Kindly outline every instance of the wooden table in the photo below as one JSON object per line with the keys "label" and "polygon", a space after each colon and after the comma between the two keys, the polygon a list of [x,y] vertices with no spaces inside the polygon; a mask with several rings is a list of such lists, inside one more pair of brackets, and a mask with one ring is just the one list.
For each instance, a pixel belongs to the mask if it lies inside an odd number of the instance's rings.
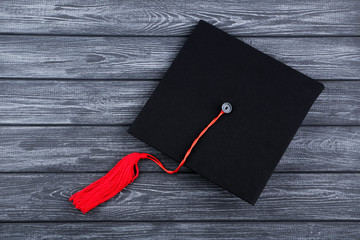
{"label": "wooden table", "polygon": [[[165,1],[47,0],[18,1],[2,0],[0,4],[0,211],[0,239],[80,239],[84,238],[105,239],[175,239],[360,239],[360,0],[315,0],[291,1],[287,0],[237,1],[169,0]],[[264,52],[323,83],[327,87],[316,102],[292,142],[255,206],[250,205],[186,168],[180,174],[169,176],[152,163],[144,161],[140,165],[141,176],[134,183],[113,199],[85,215],[74,209],[68,199],[70,195],[104,174],[123,156],[134,151],[150,152],[161,158],[170,169],[177,164],[125,132],[152,92],[191,31],[199,19],[203,19],[223,29]]]}

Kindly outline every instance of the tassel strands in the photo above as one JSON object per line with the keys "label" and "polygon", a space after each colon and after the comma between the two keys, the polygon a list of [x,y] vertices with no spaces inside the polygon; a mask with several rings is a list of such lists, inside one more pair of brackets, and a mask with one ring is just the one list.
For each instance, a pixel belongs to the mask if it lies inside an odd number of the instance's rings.
{"label": "tassel strands", "polygon": [[138,167],[138,161],[143,158],[146,158],[147,154],[137,153],[131,153],[122,159],[104,176],[91,184],[80,191],[72,195],[69,200],[72,201],[76,208],[82,211],[84,214],[98,205],[106,201],[114,196],[125,188],[129,184],[133,182],[137,177],[139,172]]}

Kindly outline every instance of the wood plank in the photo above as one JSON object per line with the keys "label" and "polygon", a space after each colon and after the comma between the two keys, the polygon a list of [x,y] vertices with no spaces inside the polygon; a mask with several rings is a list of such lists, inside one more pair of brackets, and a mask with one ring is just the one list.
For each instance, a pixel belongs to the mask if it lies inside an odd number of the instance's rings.
{"label": "wood plank", "polygon": [[[59,81],[1,80],[0,85],[0,124],[131,124],[159,82],[157,81]],[[308,114],[303,124],[308,125],[360,125],[360,81],[324,81],[325,89]]]}
{"label": "wood plank", "polygon": [[[166,157],[146,144],[129,135],[126,131],[128,127],[81,127],[77,126],[69,127],[6,127],[0,127],[0,134],[2,138],[0,142],[0,154],[1,172],[105,172],[112,168],[118,160],[127,154],[134,152],[146,152],[154,154],[169,168],[176,168],[176,162]],[[311,172],[316,171],[337,172],[341,171],[352,172],[360,172],[360,127],[301,127],[297,133],[276,169],[277,172]],[[140,172],[154,171],[163,172],[152,161],[141,161],[140,166]],[[185,167],[180,171],[184,172],[189,171]]]}
{"label": "wood plank", "polygon": [[[140,38],[126,37],[75,37],[53,36],[11,36],[5,35],[0,37],[0,51],[3,55],[0,59],[0,70],[2,78],[30,78],[113,79],[160,79],[182,46],[186,38],[180,38],[144,37]],[[310,38],[242,38],[245,42],[315,79],[359,79],[360,73],[360,37]]]}
{"label": "wood plank", "polygon": [[292,239],[330,240],[337,239],[356,239],[360,233],[359,231],[360,223],[350,222],[287,222],[230,222],[226,223],[216,222],[155,222],[145,223],[107,222],[87,223],[83,222],[61,223],[45,223],[2,223],[0,226],[0,238],[4,240],[25,239],[35,239],[37,240],[50,238],[54,240],[73,239],[81,236],[81,239],[125,239],[132,240],[151,239],[155,237],[158,239],[173,239],[175,235],[177,239],[244,239],[248,240],[269,239],[287,240]]}
{"label": "wood plank", "polygon": [[34,0],[30,1],[22,0],[15,1],[7,0],[2,0],[0,11],[1,33],[66,34],[80,34],[91,35],[95,34],[112,35],[138,35],[145,36],[169,35],[176,36],[189,34],[189,30],[200,18],[227,30],[232,34],[246,36],[270,35],[274,36],[305,35],[359,35],[360,3],[356,0],[339,1],[333,0],[325,0],[319,1],[305,0],[296,2],[288,0],[274,0],[258,1],[238,0],[218,1],[194,0],[190,2],[185,0],[149,1],[145,3],[140,0],[133,1],[79,0]]}
{"label": "wood plank", "polygon": [[182,174],[170,175],[163,173],[144,173],[121,193],[109,201],[94,209],[88,214],[84,215],[67,200],[73,193],[99,178],[103,174],[66,174],[62,173],[50,174],[13,174],[0,174],[0,221],[179,221],[189,221],[193,220],[202,221],[237,221],[241,220],[250,221],[256,220],[267,221],[285,221],[353,220],[360,221],[360,193],[359,188],[360,174],[274,174],[254,207],[202,177],[196,174]]}

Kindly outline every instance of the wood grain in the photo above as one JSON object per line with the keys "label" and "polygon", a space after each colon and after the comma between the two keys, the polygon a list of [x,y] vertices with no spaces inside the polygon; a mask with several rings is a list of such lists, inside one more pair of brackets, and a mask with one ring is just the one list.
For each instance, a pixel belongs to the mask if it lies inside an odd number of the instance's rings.
{"label": "wood grain", "polygon": [[0,239],[5,240],[29,239],[44,240],[50,238],[54,240],[75,239],[126,239],[130,240],[153,239],[173,239],[176,235],[176,239],[186,239],[190,240],[205,239],[221,239],[225,240],[236,239],[256,240],[261,239],[277,240],[300,239],[322,240],[345,239],[357,239],[360,223],[352,222],[311,222],[307,223],[301,222],[228,222],[196,222],[192,223],[180,222],[150,222],[146,223],[106,222],[89,223],[81,222],[73,222],[71,223],[2,223],[0,226]]}
{"label": "wood grain", "polygon": [[[119,1],[97,0],[1,0],[0,8],[0,239],[180,239],[359,239],[360,217],[360,0],[322,0],[316,1],[266,0],[262,1],[236,0],[177,0],[157,1],[123,0]],[[327,87],[312,108],[279,164],[256,205],[252,206],[223,189],[184,167],[179,174],[168,176],[150,161],[140,162],[140,177],[119,195],[83,216],[68,200],[69,196],[103,175],[123,156],[134,151],[149,152],[159,157],[168,168],[176,168],[175,162],[125,132],[151,94],[199,19],[206,20],[260,50],[311,77],[322,81]]]}
{"label": "wood grain", "polygon": [[[0,70],[2,78],[41,78],[102,79],[160,79],[168,68],[183,44],[186,38],[144,37],[140,38],[126,37],[75,37],[53,36],[11,36],[5,35],[0,37],[0,51],[2,55],[0,59]],[[244,41],[309,76],[318,79],[359,79],[360,73],[360,37],[310,38],[243,38]]]}
{"label": "wood grain", "polygon": [[[131,124],[159,82],[157,81],[59,81],[1,80],[0,85],[0,124]],[[324,81],[325,89],[311,109],[303,123],[307,125],[360,125],[360,81]]]}
{"label": "wood grain", "polygon": [[139,175],[138,179],[116,196],[101,206],[94,209],[88,214],[84,215],[72,206],[68,199],[72,194],[99,178],[103,174],[58,174],[22,174],[0,174],[0,221],[162,221],[237,221],[241,220],[250,221],[254,220],[269,221],[275,220],[279,221],[350,220],[360,221],[360,193],[359,188],[360,174],[274,174],[254,207],[197,174],[182,174],[170,175],[162,173],[144,173]]}
{"label": "wood grain", "polygon": [[317,1],[307,0],[294,2],[290,0],[277,0],[255,1],[241,0],[215,1],[198,0],[188,1],[184,0],[150,1],[145,2],[140,0],[132,1],[80,0],[34,0],[30,1],[22,0],[15,1],[7,0],[2,0],[0,10],[1,33],[40,34],[79,34],[92,35],[100,34],[104,35],[173,36],[186,35],[200,18],[224,29],[235,35],[250,36],[263,36],[270,35],[274,36],[305,35],[320,36],[343,35],[360,35],[360,24],[359,1],[355,0],[340,1],[334,0],[325,0]]}
{"label": "wood grain", "polygon": [[[132,152],[147,152],[156,155],[168,168],[176,168],[176,162],[166,157],[146,144],[136,139],[126,132],[128,127],[115,126],[111,127],[83,127],[79,126],[65,127],[6,127],[0,127],[0,134],[2,138],[0,142],[0,172],[105,172],[112,168],[120,158]],[[319,172],[344,172],[360,172],[360,127],[301,127],[295,136],[277,168],[276,172]],[[154,171],[163,172],[152,161],[141,161],[140,166],[140,172]],[[180,171],[185,172],[189,171],[185,167]]]}

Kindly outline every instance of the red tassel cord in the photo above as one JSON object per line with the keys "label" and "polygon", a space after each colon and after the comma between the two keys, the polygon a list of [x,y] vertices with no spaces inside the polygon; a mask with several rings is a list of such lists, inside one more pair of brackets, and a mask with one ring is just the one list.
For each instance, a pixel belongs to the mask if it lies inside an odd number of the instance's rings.
{"label": "red tassel cord", "polygon": [[192,150],[199,140],[205,133],[225,112],[221,111],[216,118],[213,119],[202,131],[194,141],[177,168],[173,171],[166,169],[162,163],[155,157],[146,153],[131,153],[123,158],[104,176],[83,189],[72,195],[69,200],[72,201],[76,208],[81,210],[84,214],[86,213],[100,204],[108,200],[117,194],[136,179],[139,173],[138,165],[139,159],[149,159],[156,163],[162,169],[169,174],[172,174],[178,172],[185,162]]}

